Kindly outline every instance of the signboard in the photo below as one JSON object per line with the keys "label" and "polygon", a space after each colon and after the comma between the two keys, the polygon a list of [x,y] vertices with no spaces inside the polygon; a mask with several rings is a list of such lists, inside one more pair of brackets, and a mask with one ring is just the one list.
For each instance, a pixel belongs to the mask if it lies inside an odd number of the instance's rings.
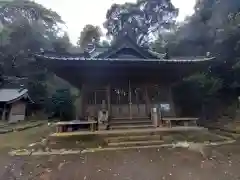
{"label": "signboard", "polygon": [[152,110],[154,114],[155,113],[157,112],[157,108],[153,108]]}
{"label": "signboard", "polygon": [[160,104],[160,109],[164,111],[169,112],[170,110],[170,104]]}

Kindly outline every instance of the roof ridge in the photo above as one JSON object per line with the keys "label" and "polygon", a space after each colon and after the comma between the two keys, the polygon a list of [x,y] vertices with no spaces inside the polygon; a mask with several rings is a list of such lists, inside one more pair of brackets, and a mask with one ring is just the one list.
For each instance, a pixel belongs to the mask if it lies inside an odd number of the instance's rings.
{"label": "roof ridge", "polygon": [[153,58],[157,58],[159,57],[153,54],[148,51],[149,48],[145,48],[141,46],[135,42],[134,41],[129,35],[130,34],[123,34],[125,35],[120,35],[115,41],[112,46],[109,47],[108,50],[107,50],[95,57],[102,58],[108,58],[113,54],[119,51],[124,48],[130,48],[136,51],[139,55],[143,57],[143,59]]}

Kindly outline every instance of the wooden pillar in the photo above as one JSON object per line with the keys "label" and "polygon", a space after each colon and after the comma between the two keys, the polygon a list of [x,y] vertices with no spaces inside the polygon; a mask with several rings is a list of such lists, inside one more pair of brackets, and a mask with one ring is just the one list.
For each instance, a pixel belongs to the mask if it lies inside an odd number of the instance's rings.
{"label": "wooden pillar", "polygon": [[173,99],[172,87],[171,86],[167,86],[169,87],[169,94],[170,106],[171,110],[170,108],[171,114],[175,117],[176,116],[175,107],[175,105]]}
{"label": "wooden pillar", "polygon": [[146,85],[144,86],[145,92],[145,103],[146,105],[145,108],[146,106],[145,110],[147,115],[151,112],[150,101],[148,93],[148,86]]}
{"label": "wooden pillar", "polygon": [[129,85],[128,89],[129,93],[129,118],[132,119],[132,100],[131,87],[131,83],[129,79],[128,87]]}
{"label": "wooden pillar", "polygon": [[2,115],[2,120],[5,121],[6,119],[6,108],[4,104]]}
{"label": "wooden pillar", "polygon": [[154,107],[152,108],[151,109],[151,116],[152,124],[155,126],[153,127],[158,127],[159,126],[159,122],[157,109],[158,108]]}
{"label": "wooden pillar", "polygon": [[111,116],[111,88],[110,83],[107,87],[107,104],[109,116]]}
{"label": "wooden pillar", "polygon": [[94,90],[94,104],[96,107],[97,103],[97,90]]}
{"label": "wooden pillar", "polygon": [[75,100],[75,104],[74,102],[75,106],[75,119],[78,120],[79,120],[79,116],[81,116],[81,103],[80,105],[81,101],[81,95],[80,93],[79,98],[78,96]]}
{"label": "wooden pillar", "polygon": [[85,99],[87,98],[83,98],[86,96],[86,88],[85,84],[82,84],[81,93],[81,98],[80,102],[81,110],[81,117],[84,117],[85,119]]}

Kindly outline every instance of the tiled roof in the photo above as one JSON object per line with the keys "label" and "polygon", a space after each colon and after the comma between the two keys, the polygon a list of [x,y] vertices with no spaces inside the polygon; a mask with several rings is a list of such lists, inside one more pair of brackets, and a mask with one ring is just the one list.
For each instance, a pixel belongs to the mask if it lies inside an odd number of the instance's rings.
{"label": "tiled roof", "polygon": [[76,57],[66,56],[62,56],[54,55],[56,56],[45,54],[43,55],[37,54],[36,53],[35,57],[40,58],[52,60],[65,60],[82,61],[96,61],[100,60],[105,61],[141,61],[164,62],[169,62],[173,63],[182,62],[182,63],[195,62],[208,61],[214,59],[216,58],[214,57],[206,57],[202,56],[196,57],[183,57],[179,58],[165,59],[161,58],[163,59],[124,59],[106,58],[94,58]]}
{"label": "tiled roof", "polygon": [[95,48],[95,50],[94,51],[90,53],[91,57],[96,57],[100,55],[102,53],[103,53],[109,49],[107,48]]}
{"label": "tiled roof", "polygon": [[22,97],[30,98],[28,96],[28,90],[26,89],[0,89],[0,102],[8,102],[16,100]]}
{"label": "tiled roof", "polygon": [[133,41],[128,35],[124,35],[115,42],[111,47],[107,48],[95,48],[95,49],[91,54],[83,53],[78,54],[62,53],[46,52],[39,54],[35,54],[35,57],[39,59],[58,60],[66,60],[83,61],[87,60],[92,61],[97,61],[99,60],[104,61],[133,62],[157,62],[162,63],[160,62],[169,63],[187,63],[207,61],[214,59],[216,58],[212,57],[208,57],[204,56],[198,57],[178,57],[174,58],[166,59],[166,54],[161,54],[140,46]]}
{"label": "tiled roof", "polygon": [[159,56],[148,51],[148,48],[145,48],[138,45],[128,34],[124,34],[124,35],[118,37],[115,42],[114,42],[112,46],[110,46],[107,50],[102,53],[101,53],[97,56],[94,57],[99,58],[109,58],[122,50],[131,49],[136,53],[136,58],[143,59],[158,59],[159,57]]}

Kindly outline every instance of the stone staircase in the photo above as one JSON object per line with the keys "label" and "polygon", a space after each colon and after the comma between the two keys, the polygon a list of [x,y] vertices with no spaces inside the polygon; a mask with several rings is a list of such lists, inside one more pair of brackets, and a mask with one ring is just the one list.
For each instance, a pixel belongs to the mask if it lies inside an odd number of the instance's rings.
{"label": "stone staircase", "polygon": [[108,147],[126,147],[141,146],[145,146],[160,145],[164,142],[161,137],[160,134],[144,134],[143,132],[143,135],[139,134],[125,135],[113,137],[107,137],[105,140],[106,144],[107,142]]}
{"label": "stone staircase", "polygon": [[112,118],[110,121],[110,129],[117,130],[126,130],[127,134],[123,134],[119,135],[105,138],[105,142],[107,143],[108,147],[114,147],[112,148],[119,147],[129,147],[142,146],[146,146],[159,145],[163,143],[162,139],[161,141],[161,136],[158,134],[146,132],[136,133],[131,133],[131,130],[138,129],[143,129],[152,128],[154,127],[150,118],[148,117],[136,117],[131,119],[127,118]]}
{"label": "stone staircase", "polygon": [[135,118],[131,118],[133,119],[125,118],[112,118],[109,123],[110,127],[110,129],[137,129],[148,128],[152,128],[153,126],[151,119],[147,117],[139,117]]}

